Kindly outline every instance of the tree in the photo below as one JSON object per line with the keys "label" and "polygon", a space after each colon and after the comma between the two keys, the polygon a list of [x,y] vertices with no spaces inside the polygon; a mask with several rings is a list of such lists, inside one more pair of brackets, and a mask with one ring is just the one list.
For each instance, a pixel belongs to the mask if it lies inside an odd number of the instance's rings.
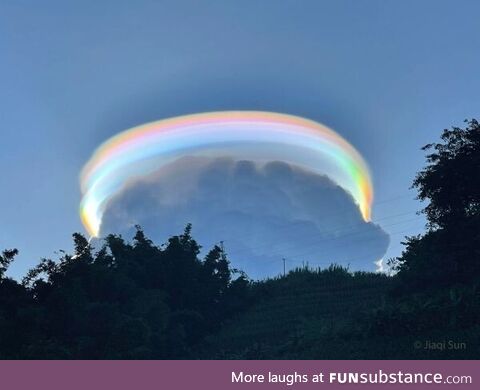
{"label": "tree", "polygon": [[440,143],[427,144],[421,149],[432,152],[426,156],[427,166],[418,173],[412,185],[418,190],[418,199],[429,202],[422,212],[426,215],[429,229],[424,236],[408,237],[405,243],[405,249],[400,258],[393,262],[393,267],[397,269],[403,285],[418,289],[441,288],[460,283],[470,283],[477,280],[480,275],[480,124],[475,120],[470,120],[465,129],[455,127],[451,130],[444,130]]}
{"label": "tree", "polygon": [[425,146],[421,149],[427,151],[434,150],[426,156],[428,165],[418,173],[413,183],[413,187],[418,189],[418,199],[430,201],[423,211],[426,215],[431,228],[447,228],[471,217],[478,217],[480,213],[480,126],[477,120],[467,121],[467,127],[463,129],[455,127],[451,130],[445,129],[441,137],[443,143],[433,143]]}
{"label": "tree", "polygon": [[10,250],[4,250],[0,256],[0,280],[2,280],[6,271],[13,260],[18,253],[18,249],[12,249]]}
{"label": "tree", "polygon": [[217,296],[216,300],[220,300],[222,295],[225,293],[229,285],[231,277],[230,266],[223,249],[216,245],[206,256],[203,265],[207,276],[213,288],[213,293]]}

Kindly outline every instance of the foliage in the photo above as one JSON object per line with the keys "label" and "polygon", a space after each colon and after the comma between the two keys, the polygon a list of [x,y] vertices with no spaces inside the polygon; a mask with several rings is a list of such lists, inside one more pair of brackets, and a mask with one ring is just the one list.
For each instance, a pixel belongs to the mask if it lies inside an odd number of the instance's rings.
{"label": "foliage", "polygon": [[200,248],[191,235],[191,226],[187,226],[183,235],[171,237],[164,249],[155,246],[138,227],[132,244],[126,242],[119,236],[111,235],[106,238],[103,247],[96,253],[83,235],[74,234],[74,255],[65,254],[58,262],[43,259],[38,266],[28,272],[21,284],[3,275],[17,251],[4,251],[0,263],[0,358],[123,358],[184,358],[190,356],[191,348],[207,334],[219,328],[223,321],[245,305],[249,282],[245,275],[234,276],[222,248],[216,246],[208,253],[203,261],[198,258]]}
{"label": "foliage", "polygon": [[429,201],[423,211],[427,217],[428,229],[424,235],[406,238],[404,253],[389,264],[399,273],[399,290],[407,291],[449,287],[461,283],[474,283],[480,276],[480,124],[475,120],[470,120],[465,129],[455,128],[444,131],[441,138],[442,142],[426,145],[422,150],[433,150],[427,157],[427,166],[417,174],[413,186],[418,189],[419,200]]}
{"label": "foliage", "polygon": [[420,200],[428,200],[429,204],[424,209],[430,226],[434,228],[447,228],[470,217],[478,216],[480,212],[480,165],[480,124],[475,120],[467,121],[467,127],[463,129],[455,127],[451,130],[445,129],[441,137],[442,143],[435,143],[426,145],[421,149],[428,151],[433,150],[427,157],[427,166],[418,173],[412,186],[418,189],[418,196]]}

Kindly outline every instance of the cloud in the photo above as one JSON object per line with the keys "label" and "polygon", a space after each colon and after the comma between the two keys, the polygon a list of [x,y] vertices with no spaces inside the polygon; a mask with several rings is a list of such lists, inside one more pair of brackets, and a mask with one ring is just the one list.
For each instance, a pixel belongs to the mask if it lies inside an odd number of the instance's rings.
{"label": "cloud", "polygon": [[181,233],[187,223],[193,223],[193,235],[206,250],[220,241],[224,241],[227,253],[234,267],[240,268],[254,278],[277,275],[283,268],[283,257],[288,269],[304,264],[325,267],[332,263],[347,265],[353,270],[375,270],[375,262],[385,254],[389,243],[389,237],[378,225],[364,222],[352,196],[327,177],[313,173],[285,163],[276,161],[262,164],[225,158],[210,159],[201,157],[187,157],[180,159],[152,175],[129,183],[122,192],[110,202],[105,213],[101,229],[101,235],[112,232],[130,235],[135,224],[140,224],[152,240],[164,242],[170,235]]}

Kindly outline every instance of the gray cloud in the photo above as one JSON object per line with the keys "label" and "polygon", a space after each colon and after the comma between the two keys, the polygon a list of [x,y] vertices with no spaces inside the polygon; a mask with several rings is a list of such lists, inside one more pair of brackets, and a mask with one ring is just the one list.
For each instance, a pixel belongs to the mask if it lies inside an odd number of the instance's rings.
{"label": "gray cloud", "polygon": [[232,265],[242,269],[254,278],[279,274],[282,269],[282,257],[286,258],[288,269],[308,262],[312,266],[328,266],[331,262],[349,266],[353,270],[375,270],[375,264],[386,252],[390,238],[378,225],[364,222],[352,196],[327,177],[309,172],[282,162],[272,162],[260,164],[249,161],[235,161],[229,158],[211,159],[196,157],[187,157],[176,161],[155,174],[132,182],[110,202],[103,219],[102,234],[113,232],[130,235],[135,224],[140,224],[152,239],[163,242],[171,235],[180,233],[187,223],[192,223],[194,236],[206,250],[223,239]]}

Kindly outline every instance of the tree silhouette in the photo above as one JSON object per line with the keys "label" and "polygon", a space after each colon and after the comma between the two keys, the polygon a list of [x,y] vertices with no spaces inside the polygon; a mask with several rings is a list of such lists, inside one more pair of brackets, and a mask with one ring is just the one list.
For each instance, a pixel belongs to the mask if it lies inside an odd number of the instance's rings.
{"label": "tree silhouette", "polygon": [[476,120],[467,121],[467,127],[463,129],[455,127],[451,130],[444,130],[441,138],[443,143],[433,143],[425,146],[421,149],[427,151],[433,150],[427,157],[427,166],[418,173],[413,183],[413,187],[418,188],[418,199],[430,201],[424,210],[431,228],[447,228],[472,217],[478,217],[480,212],[480,125]]}
{"label": "tree silhouette", "polygon": [[6,271],[16,255],[18,254],[18,250],[17,249],[14,249],[10,250],[4,250],[0,256],[0,279],[3,279]]}
{"label": "tree silhouette", "polygon": [[44,259],[23,278],[22,284],[5,277],[5,272],[17,253],[15,249],[4,251],[0,259],[0,357],[49,358],[177,358],[190,356],[194,346],[242,307],[232,299],[233,306],[226,299],[236,296],[243,303],[249,283],[244,275],[232,280],[229,262],[221,247],[215,246],[203,260],[199,259],[200,247],[191,236],[192,225],[187,225],[183,234],[170,238],[164,248],[155,246],[138,225],[131,244],[118,235],[108,235],[97,253],[82,234],[73,234],[74,254],[64,253],[58,261]]}
{"label": "tree silhouette", "polygon": [[475,120],[470,120],[465,129],[456,127],[451,130],[444,130],[440,143],[427,144],[422,150],[433,151],[426,156],[427,166],[418,173],[412,187],[417,188],[419,199],[428,203],[424,210],[428,223],[428,232],[422,236],[406,238],[406,248],[401,257],[394,261],[394,267],[398,270],[402,285],[406,288],[424,289],[449,286],[459,283],[467,283],[477,280],[480,274],[480,124]]}

